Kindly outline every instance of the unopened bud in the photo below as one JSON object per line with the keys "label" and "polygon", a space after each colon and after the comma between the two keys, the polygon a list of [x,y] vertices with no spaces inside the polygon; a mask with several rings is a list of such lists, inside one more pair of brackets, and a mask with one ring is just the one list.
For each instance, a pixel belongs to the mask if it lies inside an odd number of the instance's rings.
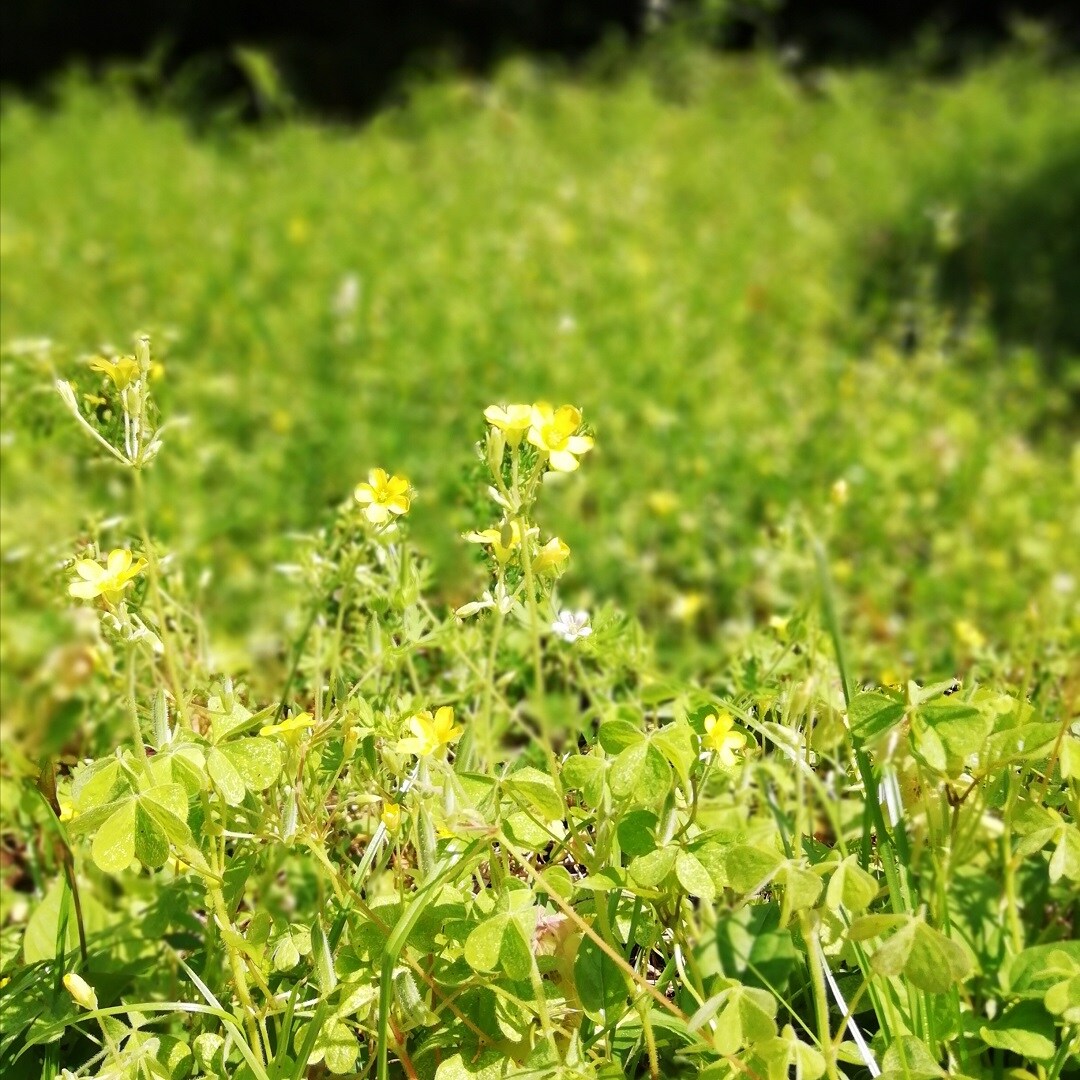
{"label": "unopened bud", "polygon": [[79,975],[75,973],[68,973],[63,978],[63,984],[75,1002],[84,1009],[95,1011],[98,1007],[98,1001],[95,990]]}
{"label": "unopened bud", "polygon": [[137,339],[135,350],[136,359],[138,363],[141,376],[145,377],[149,374],[151,366],[150,349],[150,340],[149,336],[144,334]]}

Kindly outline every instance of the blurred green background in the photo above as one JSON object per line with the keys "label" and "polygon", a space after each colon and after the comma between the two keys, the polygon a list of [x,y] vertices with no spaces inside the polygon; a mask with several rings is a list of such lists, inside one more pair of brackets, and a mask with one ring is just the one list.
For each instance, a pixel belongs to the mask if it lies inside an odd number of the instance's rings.
{"label": "blurred green background", "polygon": [[[185,116],[134,91],[128,72],[97,80],[75,72],[54,83],[48,105],[11,93],[4,98],[0,174],[2,397],[2,663],[5,709],[32,716],[54,648],[71,636],[62,562],[127,504],[122,484],[69,421],[51,384],[60,375],[93,392],[89,356],[147,330],[166,371],[157,388],[171,427],[152,481],[153,531],[199,579],[224,666],[271,664],[288,632],[289,589],[272,567],[291,558],[290,531],[314,528],[375,464],[407,475],[418,489],[413,530],[432,557],[439,598],[460,604],[481,586],[480,568],[458,535],[492,520],[469,480],[485,404],[540,398],[578,403],[597,432],[598,449],[542,510],[575,553],[562,592],[582,605],[612,598],[636,611],[657,634],[665,664],[706,674],[726,662],[755,627],[778,633],[814,600],[803,524],[827,538],[861,679],[948,676],[978,660],[1001,671],[1030,650],[1076,646],[1080,463],[1076,440],[1080,344],[1080,80],[1075,65],[1047,58],[1045,37],[1032,29],[1026,41],[942,79],[901,60],[872,68],[793,67],[772,53],[716,56],[673,34],[616,61],[599,56],[572,73],[518,57],[482,77],[449,74],[409,84],[400,101],[358,128],[288,113],[253,127],[227,120],[194,127]],[[110,544],[130,536],[122,522],[101,534]]]}

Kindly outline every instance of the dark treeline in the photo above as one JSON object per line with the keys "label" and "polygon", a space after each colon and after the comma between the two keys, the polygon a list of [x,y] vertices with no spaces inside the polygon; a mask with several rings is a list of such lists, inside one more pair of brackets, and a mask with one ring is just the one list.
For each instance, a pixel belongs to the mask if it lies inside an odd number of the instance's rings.
{"label": "dark treeline", "polygon": [[230,96],[246,82],[230,51],[237,43],[266,50],[303,104],[338,113],[362,113],[378,103],[405,71],[432,60],[482,72],[508,52],[523,51],[575,60],[614,35],[633,45],[658,25],[682,22],[698,37],[722,47],[746,48],[762,41],[794,48],[810,62],[876,58],[907,50],[930,35],[939,42],[938,57],[945,64],[1006,39],[1017,14],[1042,20],[1055,27],[1055,40],[1076,47],[1079,26],[1076,0],[831,0],[485,0],[343,0],[272,4],[248,0],[115,0],[103,4],[79,0],[13,0],[0,6],[0,82],[33,91],[55,74],[77,60],[94,68],[115,60],[142,60],[157,49],[167,78],[183,71],[210,99]]}

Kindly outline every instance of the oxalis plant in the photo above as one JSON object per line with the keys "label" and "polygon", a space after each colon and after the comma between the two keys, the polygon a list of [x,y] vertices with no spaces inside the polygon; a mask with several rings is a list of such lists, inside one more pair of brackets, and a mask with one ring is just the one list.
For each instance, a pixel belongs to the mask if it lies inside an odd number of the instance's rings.
{"label": "oxalis plant", "polygon": [[1047,716],[1020,694],[976,684],[860,686],[845,660],[823,542],[804,528],[800,542],[816,569],[803,616],[766,638],[723,685],[704,687],[665,680],[635,624],[615,612],[564,605],[559,582],[572,554],[540,519],[544,495],[587,462],[595,444],[577,407],[510,403],[487,408],[476,464],[488,517],[467,534],[490,575],[482,595],[450,612],[428,602],[429,572],[407,537],[414,490],[405,478],[375,468],[287,566],[303,598],[281,694],[260,701],[216,665],[180,566],[157,547],[146,526],[144,476],[162,447],[149,341],[141,337],[133,354],[90,363],[91,392],[60,382],[62,401],[89,438],[131,481],[115,544],[89,543],[64,569],[67,594],[87,611],[96,709],[118,744],[73,766],[17,761],[20,795],[4,804],[33,842],[37,893],[24,918],[4,929],[1,1053],[6,1075],[282,1079],[306,1076],[619,1078],[1058,1077],[1076,1073],[1080,1038],[1080,945],[1076,942],[1080,733],[1067,708]]}

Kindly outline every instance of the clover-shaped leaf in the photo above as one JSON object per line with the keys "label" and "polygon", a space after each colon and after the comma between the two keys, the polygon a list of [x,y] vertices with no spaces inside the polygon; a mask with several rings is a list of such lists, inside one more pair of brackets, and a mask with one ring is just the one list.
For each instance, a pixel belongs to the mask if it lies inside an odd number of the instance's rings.
{"label": "clover-shaped leaf", "polygon": [[533,957],[532,945],[536,923],[536,909],[531,907],[521,911],[498,912],[481,922],[467,937],[464,948],[465,961],[477,972],[486,973],[500,969],[512,980],[527,979],[532,969]]}
{"label": "clover-shaped leaf", "polygon": [[[110,811],[96,830],[91,849],[94,862],[102,871],[116,873],[128,868],[136,858],[150,869],[160,868],[169,858],[171,844],[187,849],[194,843],[186,822],[188,797],[184,788],[176,784],[160,784],[130,795],[100,809]],[[76,819],[81,828],[87,829],[87,820]]]}

